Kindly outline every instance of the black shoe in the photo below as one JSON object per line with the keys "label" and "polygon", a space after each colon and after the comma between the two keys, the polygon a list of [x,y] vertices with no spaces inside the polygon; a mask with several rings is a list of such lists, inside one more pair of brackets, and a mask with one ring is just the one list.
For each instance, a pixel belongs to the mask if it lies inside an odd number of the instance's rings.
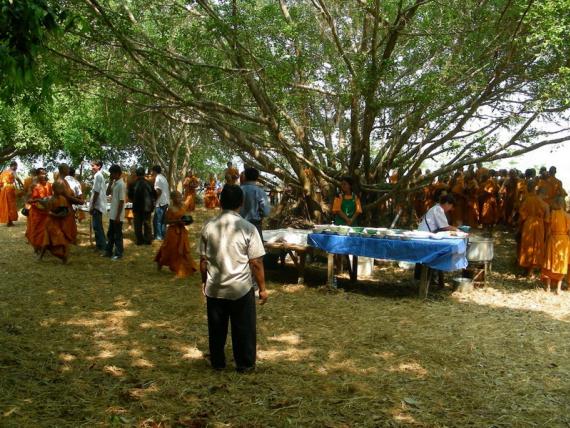
{"label": "black shoe", "polygon": [[254,371],[255,370],[255,366],[250,366],[252,367],[238,367],[236,368],[236,372],[245,374],[246,373],[250,373]]}

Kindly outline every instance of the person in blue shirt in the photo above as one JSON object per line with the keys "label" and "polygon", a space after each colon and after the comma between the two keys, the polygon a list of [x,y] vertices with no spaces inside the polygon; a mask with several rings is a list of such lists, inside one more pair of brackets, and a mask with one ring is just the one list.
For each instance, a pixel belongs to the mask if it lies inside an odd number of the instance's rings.
{"label": "person in blue shirt", "polygon": [[246,220],[256,227],[262,239],[263,239],[262,230],[262,220],[270,214],[270,204],[266,193],[257,181],[259,177],[259,172],[256,168],[250,167],[244,170],[244,183],[240,186],[244,194],[243,204],[240,210],[240,215]]}

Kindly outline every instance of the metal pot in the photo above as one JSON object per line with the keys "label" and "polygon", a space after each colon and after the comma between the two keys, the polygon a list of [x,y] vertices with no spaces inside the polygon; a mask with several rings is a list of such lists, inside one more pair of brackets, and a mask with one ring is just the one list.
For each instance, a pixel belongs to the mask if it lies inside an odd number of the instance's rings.
{"label": "metal pot", "polygon": [[481,262],[491,262],[494,256],[493,241],[493,238],[488,238],[476,236],[470,236],[468,240],[467,252],[466,256],[468,261]]}

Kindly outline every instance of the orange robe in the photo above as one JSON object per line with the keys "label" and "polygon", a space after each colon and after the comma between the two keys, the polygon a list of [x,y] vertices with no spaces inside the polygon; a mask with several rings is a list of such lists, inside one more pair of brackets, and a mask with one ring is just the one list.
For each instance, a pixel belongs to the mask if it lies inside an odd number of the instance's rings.
{"label": "orange robe", "polygon": [[[188,236],[188,232],[183,223],[176,223],[174,224],[169,224],[166,233],[165,238],[154,260],[160,266],[168,266],[172,272],[176,272],[176,277],[181,278],[187,277],[198,269],[190,253],[190,248]],[[166,222],[179,220],[185,213],[188,207],[184,205],[177,210],[172,206],[167,209],[165,216]]]}
{"label": "orange robe", "polygon": [[562,182],[555,177],[550,176],[545,180],[548,184],[547,189],[547,203],[552,204],[557,197],[566,196],[566,192],[564,190],[562,186]]}
{"label": "orange robe", "polygon": [[66,237],[70,243],[76,244],[78,231],[75,216],[75,211],[72,204],[69,199],[76,197],[68,182],[64,179],[57,180],[64,185],[65,189],[64,196],[67,202],[68,213],[63,219],[63,232],[65,233]]}
{"label": "orange robe", "polygon": [[[35,202],[31,204],[27,222],[26,237],[29,243],[35,250],[40,250],[44,242],[45,228],[48,217],[48,212],[45,207]],[[32,189],[31,198],[34,199],[38,199],[47,198],[52,196],[52,189],[50,183],[43,184],[39,183]]]}
{"label": "orange robe", "polygon": [[424,186],[422,189],[414,193],[413,197],[414,199],[413,204],[416,215],[418,219],[421,219],[428,210],[427,206],[430,201],[429,190],[429,186]]}
{"label": "orange robe", "polygon": [[10,222],[19,220],[18,219],[17,205],[16,198],[15,177],[11,170],[7,170],[0,174],[0,224],[6,224]]}
{"label": "orange robe", "polygon": [[199,179],[195,176],[192,175],[191,177],[187,177],[184,181],[183,185],[185,198],[184,205],[188,207],[186,211],[190,212],[194,211],[196,207],[196,190],[199,185]]}
{"label": "orange robe", "polygon": [[239,171],[234,167],[229,167],[231,168],[227,168],[224,172],[224,176],[227,184],[236,184],[239,178]]}
{"label": "orange robe", "polygon": [[206,189],[204,196],[204,203],[206,208],[210,209],[217,208],[219,205],[219,200],[216,191],[216,181],[214,180],[210,180],[210,182],[207,188]]}
{"label": "orange robe", "polygon": [[545,178],[539,178],[537,184],[537,194],[542,194],[542,198],[550,205],[551,201],[549,199],[549,195],[553,194],[551,187],[551,182],[547,179],[549,178],[543,179]]}
{"label": "orange robe", "polygon": [[507,225],[511,225],[516,204],[517,193],[518,179],[507,178],[503,186],[504,190],[503,197],[503,209],[502,218]]}
{"label": "orange robe", "polygon": [[486,225],[492,225],[496,223],[498,218],[498,206],[496,196],[498,190],[498,186],[493,179],[490,178],[482,184],[482,191],[480,201],[480,220],[481,224]]}
{"label": "orange robe", "polygon": [[[63,217],[48,215],[45,224],[43,247],[47,248],[54,256],[63,259],[67,257],[70,241],[65,231],[66,224],[69,214],[67,216]],[[69,209],[69,204],[67,198],[64,196],[54,196],[47,205],[47,210],[53,212],[56,208],[65,207]]]}
{"label": "orange robe", "polygon": [[522,204],[526,198],[528,194],[528,192],[527,183],[525,179],[518,179],[517,182],[516,189],[515,202],[514,209],[518,212]]}
{"label": "orange robe", "polygon": [[454,207],[450,214],[451,220],[451,225],[457,226],[463,224],[467,207],[467,200],[465,196],[464,191],[465,186],[463,177],[456,177],[455,182],[451,188],[451,192],[455,199]]}
{"label": "orange robe", "polygon": [[541,268],[544,260],[545,242],[545,219],[548,209],[547,205],[535,193],[530,193],[520,207],[519,212],[521,224],[521,237],[519,257],[519,266],[526,268]]}
{"label": "orange robe", "polygon": [[473,178],[467,181],[464,185],[464,190],[466,202],[466,208],[464,214],[464,220],[463,224],[465,224],[475,229],[479,224],[479,211],[478,194],[479,186],[477,180]]}
{"label": "orange robe", "polygon": [[570,218],[566,212],[560,209],[551,210],[547,227],[548,235],[542,272],[543,277],[551,278],[551,280],[558,281],[564,278],[568,271],[569,255],[569,250],[570,240],[568,234],[570,230]]}

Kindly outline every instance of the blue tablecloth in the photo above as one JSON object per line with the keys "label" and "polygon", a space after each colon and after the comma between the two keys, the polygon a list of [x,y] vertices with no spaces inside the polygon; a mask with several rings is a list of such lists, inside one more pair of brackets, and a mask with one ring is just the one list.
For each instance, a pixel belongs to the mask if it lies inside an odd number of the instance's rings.
{"label": "blue tablecloth", "polygon": [[348,254],[373,258],[403,261],[424,264],[431,268],[446,271],[452,271],[467,268],[466,249],[466,240],[460,239],[447,239],[437,240],[429,239],[395,240],[381,238],[342,236],[337,235],[317,234],[308,234],[308,244],[313,247],[318,248],[332,254]]}

